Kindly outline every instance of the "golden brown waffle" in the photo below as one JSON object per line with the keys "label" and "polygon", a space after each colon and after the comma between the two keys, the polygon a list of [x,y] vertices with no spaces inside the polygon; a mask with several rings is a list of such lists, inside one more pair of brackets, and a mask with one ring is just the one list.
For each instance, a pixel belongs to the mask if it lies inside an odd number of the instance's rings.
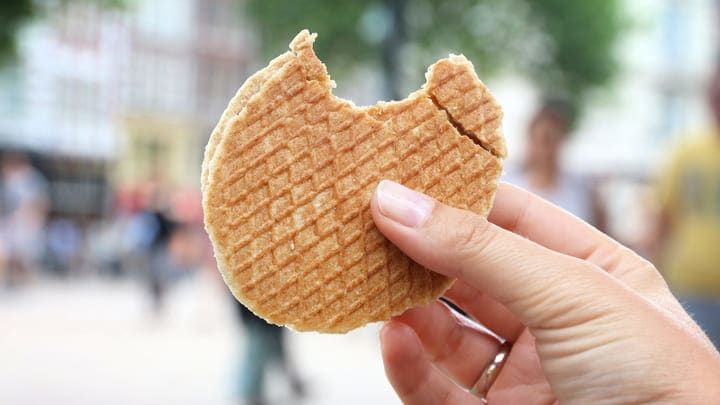
{"label": "golden brown waffle", "polygon": [[441,60],[428,70],[426,86],[403,100],[361,109],[331,94],[332,82],[311,48],[316,35],[303,31],[290,43],[291,51],[273,60],[269,66],[249,78],[230,103],[207,145],[202,177],[206,227],[212,239],[218,264],[224,279],[235,296],[252,311],[272,323],[289,326],[296,330],[341,333],[375,321],[380,321],[439,297],[453,282],[413,262],[380,234],[370,216],[369,198],[380,179],[390,179],[426,193],[447,204],[487,216],[502,168],[500,159],[506,155],[501,129],[502,109],[474,73],[471,63],[460,55]]}

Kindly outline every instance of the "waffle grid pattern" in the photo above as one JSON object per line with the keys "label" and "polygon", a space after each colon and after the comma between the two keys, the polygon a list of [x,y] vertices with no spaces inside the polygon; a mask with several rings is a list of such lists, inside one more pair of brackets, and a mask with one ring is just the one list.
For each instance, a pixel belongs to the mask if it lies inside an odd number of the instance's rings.
{"label": "waffle grid pattern", "polygon": [[428,75],[429,86],[427,90],[442,108],[446,110],[463,130],[475,135],[482,144],[496,156],[505,157],[507,153],[501,129],[503,113],[498,104],[486,88],[475,75],[474,70],[465,68],[466,60],[456,55],[435,64]]}
{"label": "waffle grid pattern", "polygon": [[450,285],[450,280],[427,270],[410,260],[383,237],[375,227],[369,212],[369,198],[380,178],[392,179],[423,191],[448,204],[486,214],[501,168],[500,161],[459,134],[446,115],[425,95],[385,105],[385,121],[378,121],[366,113],[333,96],[318,82],[301,80],[305,74],[302,64],[289,63],[263,85],[259,97],[250,98],[244,112],[229,122],[212,166],[209,185],[206,220],[223,263],[223,275],[233,291],[249,308],[271,322],[290,325],[296,329],[343,332],[373,321],[383,320],[410,307],[433,299]]}

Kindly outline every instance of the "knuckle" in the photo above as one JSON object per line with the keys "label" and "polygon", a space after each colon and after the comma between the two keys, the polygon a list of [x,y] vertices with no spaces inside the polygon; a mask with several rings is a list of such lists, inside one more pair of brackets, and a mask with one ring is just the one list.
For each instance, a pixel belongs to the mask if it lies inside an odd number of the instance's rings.
{"label": "knuckle", "polygon": [[641,272],[644,276],[643,284],[645,288],[656,290],[664,291],[669,290],[668,284],[661,274],[652,263],[642,258],[642,262],[640,266]]}
{"label": "knuckle", "polygon": [[452,245],[450,249],[461,258],[471,258],[480,255],[487,250],[494,240],[495,235],[489,222],[476,217],[463,217],[458,223],[454,224],[451,241]]}
{"label": "knuckle", "polygon": [[658,290],[667,289],[667,283],[654,265],[646,259],[639,256],[626,247],[621,247],[618,254],[619,258],[616,266],[622,270],[616,270],[620,278],[627,282],[630,282],[634,288],[645,290]]}

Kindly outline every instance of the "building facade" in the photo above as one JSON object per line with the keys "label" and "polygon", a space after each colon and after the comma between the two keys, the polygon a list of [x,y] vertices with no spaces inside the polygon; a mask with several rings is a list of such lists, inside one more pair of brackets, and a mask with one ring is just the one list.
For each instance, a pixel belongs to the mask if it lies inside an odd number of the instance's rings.
{"label": "building facade", "polygon": [[121,82],[124,109],[121,124],[124,130],[123,157],[117,161],[117,181],[124,183],[140,181],[150,178],[175,186],[197,186],[205,142],[224,107],[248,74],[253,42],[250,31],[242,28],[241,3],[229,0],[204,1],[200,0],[140,1],[128,21],[129,41],[126,63]]}
{"label": "building facade", "polygon": [[669,149],[688,131],[708,124],[710,119],[706,105],[706,84],[717,62],[718,52],[718,13],[716,0],[626,0],[625,4],[629,28],[618,49],[621,68],[619,77],[610,89],[597,95],[575,137],[568,158],[570,166],[600,175],[620,175],[650,180],[662,165]]}
{"label": "building facade", "polygon": [[[78,182],[106,182],[113,188],[130,188],[148,181],[161,182],[170,188],[197,187],[204,144],[221,111],[249,72],[249,64],[253,54],[254,38],[242,22],[242,3],[230,0],[146,0],[131,2],[124,8],[101,8],[94,2],[61,2],[46,10],[46,17],[26,27],[20,34],[18,65],[3,69],[0,76],[0,148],[28,151],[38,158],[52,183],[56,174],[65,188],[69,185],[68,176]],[[63,167],[62,175],[54,172],[56,167]],[[77,169],[78,173],[67,173],[68,167]],[[77,200],[67,206],[82,206]]]}

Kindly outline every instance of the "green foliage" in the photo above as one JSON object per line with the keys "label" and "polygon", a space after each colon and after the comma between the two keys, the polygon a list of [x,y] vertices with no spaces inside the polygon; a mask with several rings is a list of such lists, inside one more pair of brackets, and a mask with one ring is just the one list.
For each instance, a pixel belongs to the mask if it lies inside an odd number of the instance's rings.
{"label": "green foliage", "polygon": [[[485,76],[508,70],[528,75],[548,97],[565,98],[574,106],[581,107],[590,90],[609,83],[617,69],[614,46],[623,28],[619,0],[304,0],[245,0],[248,15],[260,34],[266,59],[283,51],[294,34],[305,27],[322,35],[316,46],[319,56],[327,62],[333,75],[340,78],[355,65],[369,64],[388,69],[387,59],[383,59],[383,49],[392,30],[392,4],[401,12],[406,40],[401,56],[408,61],[402,70],[408,82],[401,85],[408,91],[419,85],[425,67],[450,52],[465,54],[474,62],[481,75]],[[29,0],[0,1],[0,66],[10,61],[15,54],[16,34],[22,25],[41,12],[41,2]],[[104,7],[124,7],[135,0],[60,0],[60,6],[75,1],[95,2]]]}
{"label": "green foliage", "polygon": [[552,43],[550,59],[546,61],[532,65],[530,72],[545,92],[553,96],[563,97],[575,105],[581,104],[589,87],[608,83],[617,71],[617,62],[615,52],[615,45],[625,23],[617,0],[530,0],[531,7],[542,17],[543,29],[549,37]]}
{"label": "green foliage", "polygon": [[290,39],[304,28],[321,33],[323,39],[315,44],[315,50],[321,58],[346,67],[353,63],[361,63],[370,58],[375,62],[378,55],[376,44],[372,44],[360,37],[359,20],[373,2],[342,0],[308,0],[302,1],[259,0],[247,2],[249,13],[264,45],[263,52],[265,58],[271,58],[286,50]]}
{"label": "green foliage", "polygon": [[6,64],[16,56],[16,34],[19,28],[28,20],[35,15],[35,8],[32,0],[12,0],[10,1],[0,2],[0,66]]}
{"label": "green foliage", "polygon": [[[624,25],[618,0],[410,0],[403,13],[407,38],[406,55],[418,70],[409,72],[416,84],[405,87],[409,89],[417,86],[417,79],[426,66],[449,52],[463,53],[473,61],[482,76],[486,76],[509,70],[529,76],[548,97],[565,99],[576,108],[581,107],[589,91],[609,83],[617,69],[614,47]],[[341,77],[354,64],[368,63],[380,65],[382,54],[382,39],[390,21],[388,5],[393,1],[319,0],[292,1],[274,0],[247,0],[247,9],[259,32],[266,59],[286,49],[289,39],[303,27],[322,34],[316,46],[319,57],[328,63],[332,75]]]}

